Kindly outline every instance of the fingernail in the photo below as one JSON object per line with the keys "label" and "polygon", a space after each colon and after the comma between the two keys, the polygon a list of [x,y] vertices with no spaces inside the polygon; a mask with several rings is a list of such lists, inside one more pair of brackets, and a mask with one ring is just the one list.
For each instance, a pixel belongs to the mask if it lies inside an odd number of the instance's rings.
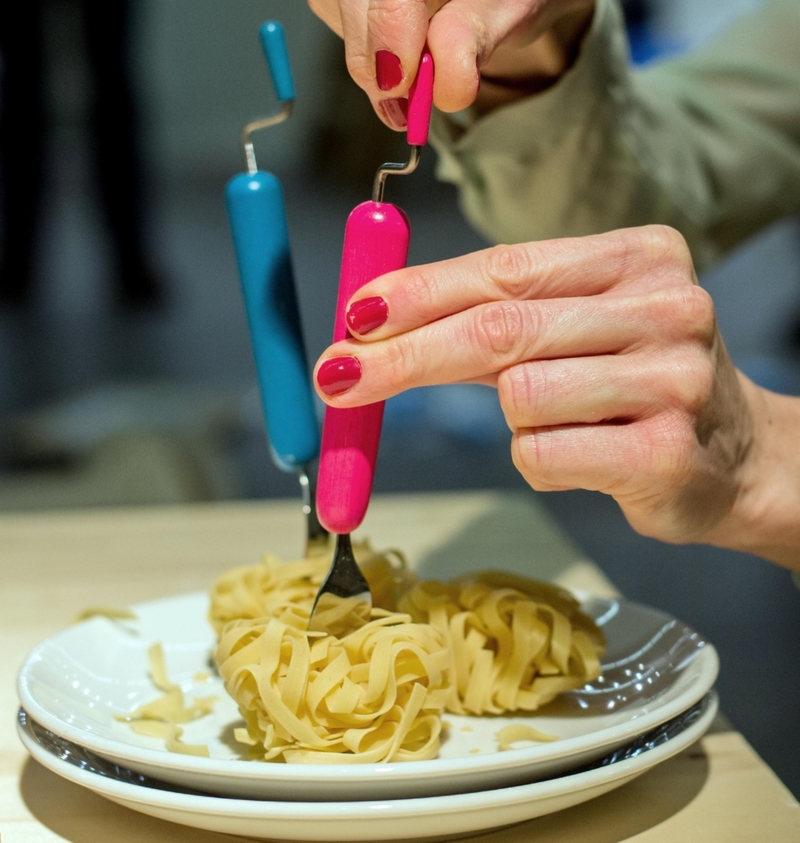
{"label": "fingernail", "polygon": [[391,90],[401,83],[403,79],[403,69],[399,58],[393,52],[386,50],[378,50],[375,55],[376,82],[380,90],[385,91]]}
{"label": "fingernail", "polygon": [[379,106],[386,121],[394,128],[400,130],[407,128],[407,117],[408,101],[404,97],[384,100],[379,102]]}
{"label": "fingernail", "polygon": [[346,320],[350,330],[361,335],[367,334],[383,325],[388,319],[388,305],[382,297],[376,296],[366,298],[353,303],[347,311]]}
{"label": "fingernail", "polygon": [[353,387],[360,379],[362,372],[361,364],[356,357],[335,357],[325,361],[320,367],[317,373],[317,382],[321,390],[327,395],[332,396],[340,394]]}

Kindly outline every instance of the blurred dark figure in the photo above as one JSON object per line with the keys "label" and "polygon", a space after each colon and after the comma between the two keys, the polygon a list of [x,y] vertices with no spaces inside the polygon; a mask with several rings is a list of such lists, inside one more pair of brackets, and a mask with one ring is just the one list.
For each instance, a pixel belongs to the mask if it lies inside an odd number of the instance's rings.
{"label": "blurred dark figure", "polygon": [[[89,133],[94,173],[103,214],[109,229],[116,265],[118,302],[129,309],[154,307],[163,299],[163,292],[145,256],[143,169],[139,151],[138,120],[131,78],[130,43],[131,2],[124,0],[72,0],[83,29],[92,99]],[[4,233],[0,269],[0,305],[24,305],[32,299],[42,218],[47,147],[46,72],[44,10],[47,0],[25,0],[19,3],[0,3],[0,51],[3,61],[0,126],[0,170],[3,180],[2,204]]]}

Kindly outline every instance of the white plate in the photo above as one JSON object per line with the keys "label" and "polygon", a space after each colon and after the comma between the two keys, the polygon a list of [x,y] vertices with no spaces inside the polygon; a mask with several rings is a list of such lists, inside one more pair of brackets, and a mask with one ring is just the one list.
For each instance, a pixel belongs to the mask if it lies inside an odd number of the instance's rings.
{"label": "white plate", "polygon": [[710,694],[694,708],[655,730],[624,752],[591,769],[542,782],[480,792],[388,801],[352,802],[280,802],[244,800],[194,794],[165,788],[158,783],[113,765],[39,728],[20,711],[19,735],[34,758],[55,773],[133,810],[191,827],[263,839],[318,841],[380,841],[465,835],[516,823],[577,805],[620,786],[689,746],[707,731],[717,710],[716,694]]}
{"label": "white plate", "polygon": [[[609,643],[602,677],[590,686],[565,695],[533,716],[485,717],[444,716],[449,725],[439,758],[429,761],[345,766],[273,764],[245,760],[232,737],[233,727],[241,722],[236,707],[216,677],[200,683],[192,678],[207,667],[215,639],[206,621],[207,595],[191,594],[134,606],[136,622],[118,622],[98,617],[65,630],[40,644],[26,660],[19,675],[18,692],[23,708],[46,729],[117,763],[183,787],[221,795],[301,801],[362,799],[365,786],[375,798],[405,798],[491,789],[550,777],[594,760],[691,707],[711,689],[719,669],[716,651],[697,634],[667,614],[640,605],[584,596],[583,606],[603,627]],[[158,640],[164,646],[170,677],[191,695],[219,694],[220,699],[213,713],[187,726],[184,740],[208,744],[210,759],[168,753],[160,740],[139,736],[112,715],[127,712],[158,695],[148,675],[147,647]],[[498,753],[495,733],[510,722],[528,723],[561,740]]]}

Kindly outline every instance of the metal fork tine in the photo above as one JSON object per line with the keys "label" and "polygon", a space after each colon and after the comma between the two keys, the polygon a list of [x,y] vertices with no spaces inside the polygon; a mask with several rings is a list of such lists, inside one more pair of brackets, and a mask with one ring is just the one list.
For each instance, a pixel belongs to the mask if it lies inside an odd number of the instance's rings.
{"label": "metal fork tine", "polygon": [[369,586],[355,559],[349,534],[338,534],[336,542],[336,546],[332,565],[317,595],[309,621],[308,630],[314,632],[323,632],[340,637],[359,628],[369,621],[372,599]]}

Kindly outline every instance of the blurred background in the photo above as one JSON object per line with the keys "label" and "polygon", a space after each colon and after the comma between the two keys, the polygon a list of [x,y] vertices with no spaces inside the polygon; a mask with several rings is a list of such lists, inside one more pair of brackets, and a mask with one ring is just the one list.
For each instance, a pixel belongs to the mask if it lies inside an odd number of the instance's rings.
{"label": "blurred background", "polygon": [[[344,221],[352,206],[369,197],[374,170],[382,161],[405,159],[404,141],[382,127],[345,73],[342,46],[298,0],[116,0],[30,0],[0,13],[2,68],[2,234],[0,249],[0,511],[180,502],[297,495],[297,481],[272,467],[267,449],[245,317],[222,197],[226,179],[242,169],[238,135],[245,122],[273,111],[274,101],[257,36],[258,25],[274,16],[286,27],[299,98],[291,121],[257,136],[258,161],[284,182],[301,308],[310,360],[315,360],[330,338]],[[746,556],[702,547],[674,548],[634,535],[610,499],[576,491],[539,497],[576,543],[601,565],[628,597],[670,610],[713,640],[722,654],[721,692],[724,710],[799,797],[800,726],[795,709],[800,695],[800,594],[785,571]],[[448,387],[408,393],[388,403],[376,484],[377,491],[497,488],[532,494],[510,464],[508,432],[492,391],[478,387]],[[772,227],[701,279],[715,299],[722,331],[736,363],[763,386],[800,395],[800,227],[794,218]],[[637,0],[625,4],[634,62],[644,63],[706,41],[736,16],[759,5],[751,0]],[[486,245],[459,216],[455,190],[435,181],[432,152],[412,179],[392,179],[389,198],[406,208],[414,227],[410,263],[448,258]]]}

